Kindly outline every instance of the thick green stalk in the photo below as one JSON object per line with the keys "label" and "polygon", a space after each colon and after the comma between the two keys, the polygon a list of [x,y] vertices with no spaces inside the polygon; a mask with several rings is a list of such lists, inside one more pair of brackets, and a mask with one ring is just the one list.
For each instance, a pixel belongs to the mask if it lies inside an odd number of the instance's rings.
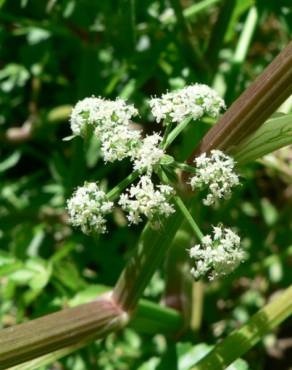
{"label": "thick green stalk", "polygon": [[222,370],[227,368],[231,363],[244,354],[268,333],[292,314],[292,285],[290,287],[273,299],[271,303],[268,304],[257,313],[241,328],[235,331],[220,343],[210,352],[195,366],[190,370]]}
{"label": "thick green stalk", "polygon": [[149,223],[145,226],[133,256],[128,262],[119,279],[114,289],[113,295],[115,300],[126,312],[130,312],[135,309],[138,301],[156,269],[161,263],[177,231],[183,220],[182,216],[179,211],[163,222],[157,230],[153,229]]}
{"label": "thick green stalk", "polygon": [[114,301],[108,293],[100,297],[95,301],[72,308],[54,313],[19,325],[4,329],[0,333],[0,369],[7,369],[7,367],[12,366],[74,344],[82,341],[91,336],[98,338],[102,337],[124,326],[128,321],[128,316]]}
{"label": "thick green stalk", "polygon": [[77,343],[50,353],[44,355],[23,363],[21,363],[15,366],[10,367],[6,370],[33,370],[38,369],[45,366],[53,363],[66,356],[82,348],[83,348],[95,340],[97,338],[94,336],[90,336],[92,337],[89,337],[85,340],[78,342]]}
{"label": "thick green stalk", "polygon": [[182,327],[183,323],[183,319],[181,315],[176,311],[170,308],[160,305],[154,303],[143,299],[142,298],[139,302],[137,309],[133,318],[130,323],[130,326],[136,330],[141,333],[149,334],[154,335],[152,334],[162,333],[166,335],[173,335],[179,331]]}
{"label": "thick green stalk", "polygon": [[[134,316],[129,325],[131,327],[139,332],[152,335],[159,333],[162,333],[166,335],[173,335],[179,331],[182,326],[183,322],[182,316],[176,311],[167,307],[164,307],[155,303],[141,299]],[[95,334],[73,344],[55,351],[36,358],[34,359],[9,368],[9,370],[31,370],[38,369],[42,366],[48,365],[88,345],[99,337]]]}
{"label": "thick green stalk", "polygon": [[[5,369],[16,364],[22,364],[12,369],[27,369],[31,370],[50,363],[71,353],[87,345],[91,342],[105,336],[109,333],[119,329],[128,323],[128,315],[121,311],[118,307],[109,297],[108,292],[107,295],[103,296],[95,301],[57,312],[29,322],[5,329],[0,332],[0,369]],[[131,319],[130,326],[136,330],[143,333],[150,334],[162,333],[166,335],[174,334],[181,328],[183,320],[180,314],[174,310],[142,299],[139,303],[133,319]]]}
{"label": "thick green stalk", "polygon": [[184,320],[184,324],[187,325],[190,309],[190,301],[189,297],[190,295],[192,278],[189,273],[188,257],[187,250],[190,246],[192,235],[187,224],[185,222],[177,233],[174,239],[171,247],[166,257],[165,266],[165,288],[163,296],[163,301],[167,306],[175,309],[182,313]]}
{"label": "thick green stalk", "polygon": [[242,94],[231,106],[221,118],[216,125],[211,128],[201,141],[188,160],[189,164],[193,163],[193,159],[200,153],[209,151],[214,148],[220,149],[226,152],[230,152],[245,139],[259,128],[276,109],[279,105],[287,99],[292,92],[292,41],[287,46],[252,84]]}

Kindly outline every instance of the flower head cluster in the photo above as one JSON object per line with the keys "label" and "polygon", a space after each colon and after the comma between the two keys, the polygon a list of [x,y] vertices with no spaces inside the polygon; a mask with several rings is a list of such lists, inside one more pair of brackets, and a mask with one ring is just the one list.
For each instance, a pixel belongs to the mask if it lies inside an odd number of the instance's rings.
{"label": "flower head cluster", "polygon": [[157,122],[163,120],[178,123],[190,116],[193,120],[198,120],[204,115],[208,115],[214,117],[218,116],[221,109],[225,107],[224,102],[215,91],[206,85],[202,84],[194,84],[179,90],[163,94],[161,98],[152,98],[149,103],[151,108],[151,111]]}
{"label": "flower head cluster", "polygon": [[104,216],[112,211],[113,203],[108,200],[106,194],[100,189],[96,183],[85,183],[84,186],[78,188],[73,195],[67,202],[67,208],[71,224],[74,226],[80,227],[85,234],[90,234],[95,232],[100,233],[106,232],[106,221]]}
{"label": "flower head cluster", "polygon": [[222,226],[213,227],[213,236],[208,235],[204,236],[200,244],[196,245],[190,249],[189,253],[191,258],[194,262],[195,266],[191,269],[191,273],[196,280],[208,275],[210,280],[223,276],[233,271],[245,258],[245,253],[242,249],[240,243],[240,237],[229,228],[223,228]]}
{"label": "flower head cluster", "polygon": [[194,160],[197,172],[190,180],[190,184],[193,190],[196,188],[201,189],[207,187],[209,191],[206,197],[203,201],[205,205],[210,205],[215,204],[218,199],[227,198],[231,195],[231,190],[234,186],[239,185],[239,177],[234,171],[235,161],[220,150],[212,150],[210,156],[207,156],[205,152]]}
{"label": "flower head cluster", "polygon": [[134,152],[132,156],[134,161],[134,170],[138,170],[140,172],[146,171],[147,174],[150,174],[155,166],[159,163],[164,154],[163,148],[162,150],[159,145],[162,141],[162,137],[156,133],[155,134],[147,136],[144,139]]}
{"label": "flower head cluster", "polygon": [[139,113],[134,106],[128,104],[122,99],[117,99],[113,101],[100,98],[101,97],[90,97],[79,101],[73,109],[71,115],[70,120],[71,128],[74,134],[84,136],[88,130],[93,130],[101,142],[102,153],[105,161],[111,162],[116,160],[120,160],[126,157],[131,156],[132,150],[140,140],[140,132],[131,128],[130,123],[131,118]]}
{"label": "flower head cluster", "polygon": [[170,198],[174,195],[174,191],[172,187],[167,185],[159,185],[155,186],[152,182],[150,177],[146,176],[142,176],[136,186],[132,185],[126,193],[121,194],[119,204],[128,214],[127,217],[130,223],[137,224],[142,221],[142,214],[153,223],[161,218],[170,216],[175,211],[173,207],[169,202]]}
{"label": "flower head cluster", "polygon": [[103,132],[101,136],[101,150],[103,158],[105,162],[109,162],[120,161],[126,157],[130,157],[134,155],[141,141],[141,136],[140,131],[134,129],[130,129],[126,126],[121,125],[115,127],[110,130]]}

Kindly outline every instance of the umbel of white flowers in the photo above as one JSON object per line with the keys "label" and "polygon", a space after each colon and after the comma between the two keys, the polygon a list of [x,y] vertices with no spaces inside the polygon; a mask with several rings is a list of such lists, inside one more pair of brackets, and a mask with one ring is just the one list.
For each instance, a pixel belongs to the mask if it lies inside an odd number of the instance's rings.
{"label": "umbel of white flowers", "polygon": [[207,188],[209,192],[203,202],[207,206],[215,204],[218,199],[231,197],[231,189],[235,186],[239,185],[239,178],[234,169],[235,163],[233,159],[219,150],[212,150],[209,156],[204,153],[193,160],[196,166],[196,173],[190,180],[190,184],[193,190],[196,188],[200,189]]}
{"label": "umbel of white flowers", "polygon": [[[113,101],[98,97],[89,97],[78,102],[72,111],[70,119],[71,128],[74,135],[86,136],[90,132],[95,134],[99,138],[101,145],[101,152],[105,162],[119,161],[127,157],[132,161],[134,170],[138,171],[142,177],[136,186],[132,186],[121,195],[119,205],[128,212],[128,219],[130,223],[140,222],[142,216],[152,220],[161,217],[168,217],[174,210],[170,200],[175,191],[170,186],[154,185],[151,180],[151,176],[158,168],[166,152],[162,148],[162,137],[156,133],[142,138],[141,131],[133,128],[131,119],[139,114],[137,109],[132,105],[119,98]],[[205,115],[217,116],[224,103],[217,93],[206,85],[195,84],[176,91],[165,94],[160,98],[152,98],[149,103],[153,114],[158,122],[162,119],[168,122],[178,123],[188,116],[195,120]],[[203,203],[207,204],[213,204],[215,200],[229,195],[232,187],[238,183],[238,177],[233,172],[234,163],[232,159],[219,151],[213,151],[210,158],[204,154],[195,160],[197,172],[191,179],[191,187],[196,188],[208,187],[209,193]],[[72,225],[79,226],[88,234],[91,230],[103,232],[106,230],[104,215],[109,212],[102,212],[102,208],[88,207],[88,211],[85,210],[86,198],[84,200],[83,208],[75,206],[82,202],[78,195],[88,191],[88,185],[77,189],[68,203],[68,211]],[[103,199],[106,205],[108,201],[104,193],[104,198],[99,197],[99,203]],[[92,209],[94,216],[90,221],[90,213]],[[98,212],[101,212],[98,219]]]}
{"label": "umbel of white flowers", "polygon": [[225,275],[233,271],[245,258],[245,253],[242,249],[240,243],[240,237],[229,228],[223,228],[222,226],[213,227],[213,236],[209,235],[206,235],[202,238],[201,243],[196,245],[189,250],[189,255],[194,262],[194,266],[191,270],[191,273],[196,280],[206,276],[211,280]]}
{"label": "umbel of white flowers", "polygon": [[119,206],[128,213],[127,217],[130,223],[136,224],[142,221],[141,215],[144,215],[150,222],[154,223],[160,219],[168,216],[175,212],[174,207],[169,202],[170,198],[175,194],[174,190],[171,186],[165,185],[154,185],[149,177],[145,175],[140,178],[140,180],[136,186],[132,185],[128,191],[120,195]]}
{"label": "umbel of white flowers", "polygon": [[98,233],[104,233],[106,230],[106,220],[104,216],[112,211],[113,207],[113,202],[109,201],[105,193],[100,189],[96,183],[85,183],[84,186],[78,188],[73,195],[67,202],[67,208],[71,223],[74,226],[80,227],[85,234]]}
{"label": "umbel of white flowers", "polygon": [[[139,114],[137,109],[132,105],[126,103],[123,99],[107,100],[100,97],[90,97],[78,102],[72,111],[70,119],[71,128],[74,135],[85,137],[92,134],[96,135],[100,142],[101,153],[105,162],[119,161],[127,157],[133,164],[133,168],[136,174],[130,179],[140,175],[136,185],[131,185],[121,195],[120,185],[108,194],[115,199],[119,197],[117,204],[126,212],[129,224],[136,224],[147,218],[153,226],[159,224],[162,218],[166,218],[176,211],[171,201],[176,191],[169,185],[161,184],[155,185],[152,181],[153,173],[159,175],[161,170],[175,161],[167,161],[163,144],[168,139],[156,133],[143,138],[141,131],[133,128],[131,119]],[[190,118],[194,121],[205,115],[216,117],[224,106],[224,102],[215,91],[205,85],[194,84],[177,91],[167,93],[158,98],[150,99],[149,104],[153,115],[157,122],[163,121],[164,126],[177,123],[184,127],[184,120]],[[195,264],[191,272],[196,279],[208,274],[209,278],[213,279],[232,271],[244,258],[244,254],[240,248],[240,238],[228,228],[214,227],[213,232],[213,238],[209,235],[203,237],[201,243],[190,249],[190,255]],[[203,202],[207,205],[215,204],[218,199],[229,197],[232,187],[239,184],[238,176],[234,172],[234,160],[218,150],[213,150],[209,155],[203,154],[194,160],[195,175],[190,179],[191,188],[207,188],[208,193]],[[113,210],[114,204],[96,183],[86,183],[82,186],[77,188],[67,203],[68,212],[71,224],[80,228],[86,234],[106,232],[106,220],[105,216]],[[131,184],[128,180],[122,184]]]}
{"label": "umbel of white flowers", "polygon": [[194,120],[200,119],[204,114],[213,117],[217,117],[221,109],[226,107],[225,106],[223,99],[212,89],[206,85],[202,84],[193,84],[182,89],[164,94],[159,98],[152,98],[149,103],[152,114],[159,123],[162,119],[166,125],[170,122],[179,123],[188,117],[190,117]]}

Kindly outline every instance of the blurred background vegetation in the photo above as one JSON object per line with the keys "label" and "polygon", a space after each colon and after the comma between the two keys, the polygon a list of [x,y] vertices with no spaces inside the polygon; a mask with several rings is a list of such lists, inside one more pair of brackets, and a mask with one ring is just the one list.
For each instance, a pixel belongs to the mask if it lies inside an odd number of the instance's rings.
{"label": "blurred background vegetation", "polygon": [[[84,144],[78,137],[70,142],[61,140],[70,134],[68,116],[72,105],[86,96],[123,97],[140,107],[141,116],[137,123],[147,132],[161,128],[153,123],[146,103],[150,96],[196,82],[206,83],[215,88],[230,105],[290,40],[292,25],[292,0],[264,0],[255,2],[251,0],[98,0],[22,0],[10,1],[0,0],[0,307],[0,326],[5,327],[93,298],[100,290],[101,285],[113,286],[136,242],[142,228],[128,228],[123,214],[117,209],[111,221],[109,234],[99,237],[87,237],[68,226],[65,208],[66,199],[83,180],[98,181],[106,188],[111,188],[132,170],[128,163],[104,165],[100,157],[98,141],[94,140]],[[244,322],[278,291],[288,286],[292,278],[292,237],[291,233],[292,179],[292,149],[287,147],[242,170],[242,187],[219,210],[196,209],[199,221],[206,230],[211,223],[223,222],[227,225],[236,225],[248,250],[249,260],[228,278],[204,287],[203,314],[198,320],[194,336],[176,343],[180,370],[186,369],[214,343]],[[160,334],[153,336],[140,335],[128,328],[65,358],[46,369],[135,369],[144,370],[173,368],[167,364],[167,347],[175,345]],[[292,319],[268,336],[232,368],[237,369],[288,369],[292,353]],[[178,158],[184,158],[213,123],[208,121],[189,128],[172,149]],[[145,296],[159,303],[163,294],[165,270],[162,265],[145,292]],[[292,104],[290,99],[279,110],[290,113]]]}

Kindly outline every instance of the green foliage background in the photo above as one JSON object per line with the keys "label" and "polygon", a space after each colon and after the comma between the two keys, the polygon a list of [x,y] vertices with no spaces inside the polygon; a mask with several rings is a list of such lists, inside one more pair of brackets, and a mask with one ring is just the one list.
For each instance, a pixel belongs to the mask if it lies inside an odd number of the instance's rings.
{"label": "green foliage background", "polygon": [[[229,106],[288,42],[291,36],[292,8],[290,1],[212,0],[193,1],[121,0],[54,0],[46,1],[30,0],[2,1],[0,5],[0,289],[0,326],[5,327],[93,298],[100,290],[101,285],[113,286],[130,254],[141,231],[140,227],[128,228],[123,214],[117,209],[111,221],[109,233],[101,237],[87,237],[68,225],[65,210],[66,198],[85,180],[99,182],[108,190],[132,170],[128,162],[104,165],[100,157],[98,142],[94,140],[84,143],[80,140],[62,141],[70,132],[68,121],[71,106],[84,97],[92,95],[114,98],[120,96],[133,102],[140,108],[141,115],[137,122],[147,133],[162,128],[152,122],[147,103],[149,96],[196,82],[206,83],[216,88]],[[159,334],[152,337],[140,335],[131,329],[127,329],[66,358],[46,369],[175,369],[172,348],[176,346],[179,370],[186,369],[213,344],[244,322],[266,302],[271,295],[291,283],[292,244],[291,227],[291,147],[278,152],[261,163],[250,165],[242,170],[242,187],[216,212],[198,206],[195,211],[201,225],[207,231],[210,224],[220,222],[237,227],[248,250],[249,260],[228,278],[205,286],[203,316],[197,332],[191,337],[182,337],[176,344]],[[238,369],[287,369],[291,349],[281,346],[287,338],[291,339],[291,319],[233,366]],[[185,157],[213,122],[202,122],[187,130],[172,149],[178,159]],[[163,292],[165,270],[162,265],[145,292],[145,296],[158,302]],[[284,111],[291,112],[291,104],[285,104]]]}

